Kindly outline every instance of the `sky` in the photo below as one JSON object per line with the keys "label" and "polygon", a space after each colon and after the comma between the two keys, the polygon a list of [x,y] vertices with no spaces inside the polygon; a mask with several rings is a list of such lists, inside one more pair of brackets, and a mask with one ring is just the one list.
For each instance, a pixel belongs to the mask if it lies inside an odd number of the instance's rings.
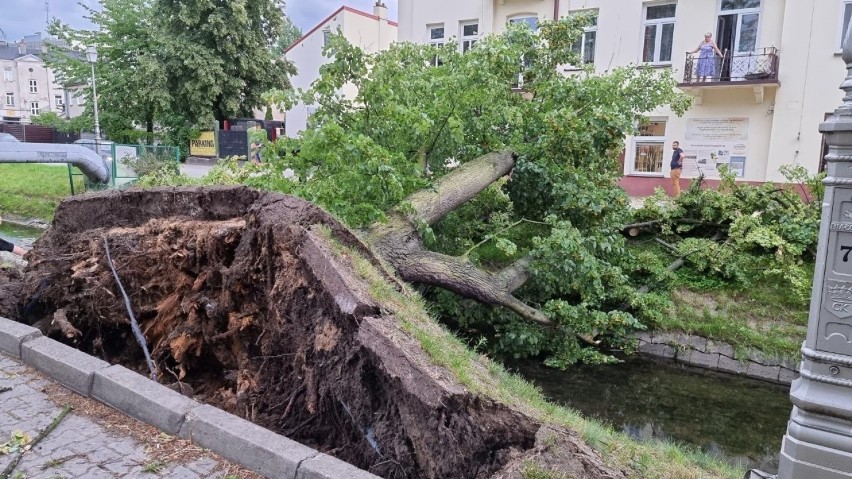
{"label": "sky", "polygon": [[[7,40],[19,41],[23,36],[37,32],[45,32],[46,18],[45,0],[0,0],[0,28],[5,34]],[[287,0],[286,13],[305,33],[341,6],[345,5],[371,13],[376,0]],[[80,3],[96,8],[99,4],[99,0],[48,0],[50,17],[55,17],[75,28],[93,28],[92,24],[85,18],[86,12]],[[389,9],[389,17],[394,21],[397,17],[397,0],[383,0]]]}

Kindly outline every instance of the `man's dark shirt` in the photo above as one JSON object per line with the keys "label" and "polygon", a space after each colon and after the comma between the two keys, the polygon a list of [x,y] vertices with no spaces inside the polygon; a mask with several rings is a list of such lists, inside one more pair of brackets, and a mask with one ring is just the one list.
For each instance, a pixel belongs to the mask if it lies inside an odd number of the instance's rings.
{"label": "man's dark shirt", "polygon": [[671,163],[671,169],[681,168],[682,166],[680,163],[680,157],[683,153],[683,150],[680,148],[678,148],[673,151]]}

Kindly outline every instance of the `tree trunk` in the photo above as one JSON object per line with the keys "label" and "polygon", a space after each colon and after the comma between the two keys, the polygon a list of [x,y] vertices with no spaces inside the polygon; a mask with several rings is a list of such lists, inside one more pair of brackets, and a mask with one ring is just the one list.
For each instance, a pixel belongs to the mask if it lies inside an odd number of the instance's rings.
{"label": "tree trunk", "polygon": [[418,232],[418,225],[433,225],[449,213],[475,196],[495,181],[509,173],[515,164],[515,154],[507,151],[485,155],[463,165],[439,180],[429,189],[424,189],[409,196],[403,203],[410,205],[415,210],[413,214],[407,215],[398,210],[392,211],[387,222],[374,224],[369,231],[368,241],[373,249],[394,267],[398,275],[405,281],[441,287],[463,296],[489,304],[506,307],[526,319],[545,325],[553,324],[541,311],[523,303],[511,294],[529,278],[529,258],[521,259],[499,273],[491,273],[478,268],[465,258],[450,256],[429,251],[425,248]]}

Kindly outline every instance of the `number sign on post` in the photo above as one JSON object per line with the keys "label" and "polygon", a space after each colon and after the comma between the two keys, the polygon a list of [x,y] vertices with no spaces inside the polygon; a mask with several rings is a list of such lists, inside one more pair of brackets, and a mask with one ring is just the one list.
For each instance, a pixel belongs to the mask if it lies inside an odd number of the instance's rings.
{"label": "number sign on post", "polygon": [[794,406],[783,441],[778,475],[778,479],[852,479],[852,253],[852,145],[852,28],[844,40],[843,58],[850,72],[840,88],[846,92],[842,105],[819,129],[825,134],[828,147],[826,189],[824,198],[807,336],[803,346],[800,377],[793,382],[790,395]]}

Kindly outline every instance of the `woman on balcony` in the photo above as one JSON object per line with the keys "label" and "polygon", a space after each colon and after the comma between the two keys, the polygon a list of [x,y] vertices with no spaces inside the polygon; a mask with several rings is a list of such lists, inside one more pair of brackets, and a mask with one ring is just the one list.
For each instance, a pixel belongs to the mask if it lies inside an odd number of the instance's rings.
{"label": "woman on balcony", "polygon": [[723,54],[712,39],[712,34],[708,32],[704,36],[704,41],[700,43],[698,47],[689,53],[693,54],[700,51],[696,71],[696,76],[699,82],[706,81],[707,77],[713,79],[716,75],[716,61],[715,56],[723,57]]}

